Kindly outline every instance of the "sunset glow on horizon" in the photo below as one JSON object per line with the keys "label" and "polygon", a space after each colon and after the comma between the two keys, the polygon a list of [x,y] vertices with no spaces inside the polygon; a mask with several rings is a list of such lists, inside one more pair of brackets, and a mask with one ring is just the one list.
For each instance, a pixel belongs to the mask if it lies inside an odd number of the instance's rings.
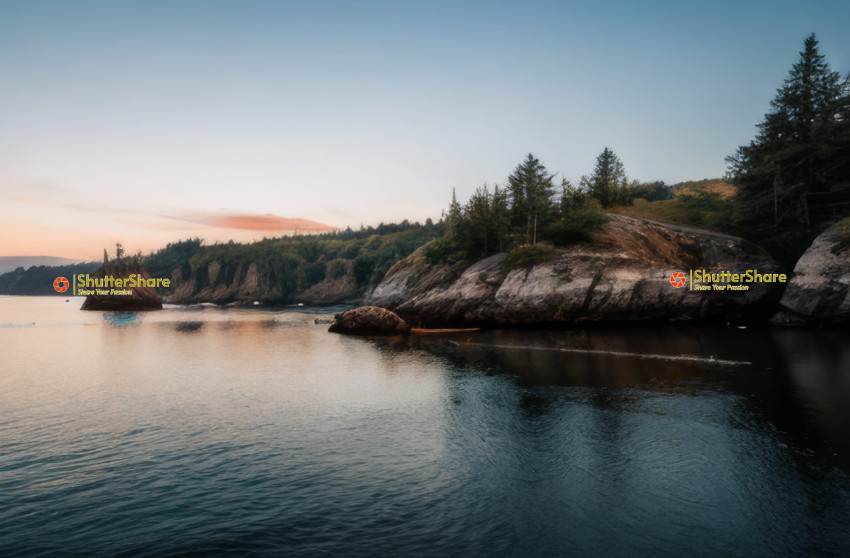
{"label": "sunset glow on horizon", "polygon": [[462,202],[482,184],[501,184],[528,152],[534,153],[550,171],[577,184],[605,145],[612,148],[624,163],[629,178],[675,182],[723,176],[725,157],[750,140],[808,33],[816,32],[824,55],[842,75],[850,71],[850,4],[843,2],[727,2],[700,4],[661,1],[638,4],[622,1],[580,5],[535,1],[530,3],[264,2],[35,2],[11,0],[0,5],[0,62],[5,70],[0,109],[0,256],[46,255],[99,260],[103,249],[121,241],[128,251],[146,253],[181,239],[199,237],[210,243],[326,231],[393,221],[439,219],[455,188]]}
{"label": "sunset glow on horizon", "polygon": [[0,222],[0,256],[23,256],[60,254],[64,257],[90,261],[100,259],[104,248],[113,251],[115,243],[121,243],[130,252],[149,253],[171,242],[191,238],[201,238],[208,244],[231,241],[247,242],[293,234],[307,234],[331,232],[336,229],[326,224],[299,218],[287,218],[268,214],[260,215],[223,211],[195,211],[159,206],[138,206],[130,210],[106,206],[99,203],[70,203],[56,202],[38,197],[28,198],[11,196],[4,209],[13,217]]}

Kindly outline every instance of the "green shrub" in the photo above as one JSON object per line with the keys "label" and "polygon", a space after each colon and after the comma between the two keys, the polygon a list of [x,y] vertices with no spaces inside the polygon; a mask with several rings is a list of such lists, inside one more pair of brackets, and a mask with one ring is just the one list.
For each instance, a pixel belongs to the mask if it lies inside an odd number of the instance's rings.
{"label": "green shrub", "polygon": [[590,206],[584,208],[571,211],[564,217],[552,224],[545,232],[547,237],[557,245],[566,246],[580,242],[588,241],[593,233],[599,229],[607,220],[606,216],[595,206]]}
{"label": "green shrub", "polygon": [[523,267],[532,267],[553,257],[559,251],[550,243],[546,242],[542,242],[535,245],[526,245],[520,246],[511,250],[505,260],[503,265],[508,269]]}
{"label": "green shrub", "polygon": [[457,243],[444,237],[436,240],[427,245],[424,250],[424,256],[427,262],[431,265],[446,264],[453,265],[468,261],[468,255],[466,251],[460,249]]}

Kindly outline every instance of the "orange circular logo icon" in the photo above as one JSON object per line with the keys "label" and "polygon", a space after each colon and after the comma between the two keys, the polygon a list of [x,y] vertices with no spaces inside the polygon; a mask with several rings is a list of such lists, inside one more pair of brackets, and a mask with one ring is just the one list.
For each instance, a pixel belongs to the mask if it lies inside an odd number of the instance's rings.
{"label": "orange circular logo icon", "polygon": [[69,286],[69,282],[67,278],[63,277],[57,277],[52,284],[54,288],[57,292],[62,293],[68,290]]}
{"label": "orange circular logo icon", "polygon": [[683,287],[686,283],[686,277],[684,273],[680,272],[674,272],[670,277],[670,281],[673,287],[678,288]]}

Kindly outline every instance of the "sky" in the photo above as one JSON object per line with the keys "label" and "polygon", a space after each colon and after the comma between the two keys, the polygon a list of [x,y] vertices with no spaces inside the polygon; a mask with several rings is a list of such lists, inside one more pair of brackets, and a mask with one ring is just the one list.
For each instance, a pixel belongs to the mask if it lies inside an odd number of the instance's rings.
{"label": "sky", "polygon": [[61,2],[0,0],[0,256],[42,255],[99,260],[103,249],[121,241],[128,251],[145,253],[182,238],[201,237],[207,242],[254,239],[395,221],[439,219],[455,188],[461,202],[482,184],[501,184],[529,152],[555,173],[574,182],[592,171],[596,157],[607,145],[621,158],[629,178],[673,182],[723,176],[726,156],[750,141],[809,33],[815,32],[829,64],[845,76],[850,70],[850,1],[579,2],[229,1]]}

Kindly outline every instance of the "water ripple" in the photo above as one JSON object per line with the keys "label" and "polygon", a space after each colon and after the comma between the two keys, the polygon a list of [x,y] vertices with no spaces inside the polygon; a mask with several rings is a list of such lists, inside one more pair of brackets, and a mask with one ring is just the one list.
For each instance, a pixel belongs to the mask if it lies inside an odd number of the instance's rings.
{"label": "water ripple", "polygon": [[[648,345],[644,355],[613,344],[612,350],[479,343],[467,352],[386,344],[328,335],[304,316],[220,314],[216,310],[183,310],[177,319],[167,314],[135,320],[133,327],[70,328],[59,337],[29,328],[5,328],[0,385],[0,555],[7,556],[245,556],[249,555],[358,556],[391,555],[465,556],[469,555],[586,556],[849,555],[850,478],[832,446],[813,444],[829,433],[805,414],[804,395],[840,375],[781,372],[761,353],[733,352],[724,360],[671,354]],[[177,331],[178,323],[204,323],[192,331]],[[818,412],[837,412],[825,402]]]}

